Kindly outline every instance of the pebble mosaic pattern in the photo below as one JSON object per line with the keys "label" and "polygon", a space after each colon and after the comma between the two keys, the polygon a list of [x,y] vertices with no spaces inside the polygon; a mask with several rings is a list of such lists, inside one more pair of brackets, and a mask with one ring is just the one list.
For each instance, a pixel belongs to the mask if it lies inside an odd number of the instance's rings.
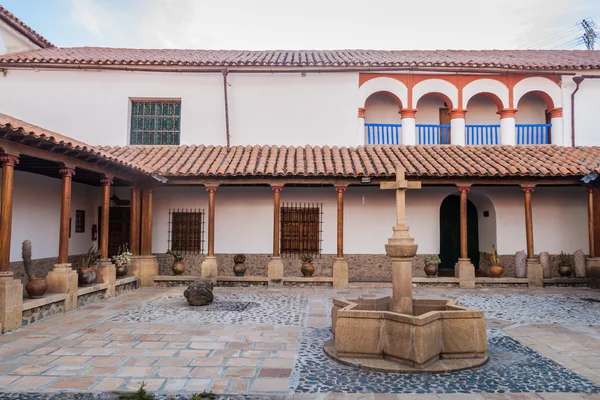
{"label": "pebble mosaic pattern", "polygon": [[[98,394],[84,393],[18,393],[0,393],[0,400],[118,400],[119,396],[115,394],[108,394],[102,393]],[[217,395],[216,398],[220,400],[283,400],[284,396],[223,396]],[[155,394],[150,394],[154,399],[159,400],[175,399],[178,400],[190,400],[193,395],[182,395],[170,396]]]}
{"label": "pebble mosaic pattern", "polygon": [[287,325],[300,326],[303,315],[307,309],[307,296],[303,295],[281,294],[276,295],[264,294],[243,294],[218,294],[210,305],[206,306],[191,307],[182,295],[167,295],[120,313],[110,318],[111,322],[125,322],[158,323],[163,324],[184,322],[188,324],[216,323],[231,324],[254,324]]}
{"label": "pebble mosaic pattern", "polygon": [[488,339],[489,362],[484,366],[470,370],[440,374],[392,374],[363,370],[339,364],[327,357],[322,349],[324,342],[333,336],[327,328],[307,328],[301,337],[299,355],[296,361],[294,378],[298,383],[294,391],[307,393],[324,392],[369,393],[490,393],[521,392],[567,392],[600,393],[600,388],[588,380],[544,357],[510,337],[504,336],[496,336]]}

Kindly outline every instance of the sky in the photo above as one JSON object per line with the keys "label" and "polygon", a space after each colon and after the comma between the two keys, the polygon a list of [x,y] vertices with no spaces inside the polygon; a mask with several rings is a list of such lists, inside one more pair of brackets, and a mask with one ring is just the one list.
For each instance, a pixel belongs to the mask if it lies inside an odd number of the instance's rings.
{"label": "sky", "polygon": [[[381,49],[388,50],[558,48],[585,48],[575,40],[582,34],[576,23],[585,18],[593,18],[600,26],[600,0],[416,0],[111,0],[0,0],[2,5],[56,45],[63,47],[88,46],[150,48],[225,49],[263,50],[270,49]],[[597,48],[600,48],[600,33]]]}

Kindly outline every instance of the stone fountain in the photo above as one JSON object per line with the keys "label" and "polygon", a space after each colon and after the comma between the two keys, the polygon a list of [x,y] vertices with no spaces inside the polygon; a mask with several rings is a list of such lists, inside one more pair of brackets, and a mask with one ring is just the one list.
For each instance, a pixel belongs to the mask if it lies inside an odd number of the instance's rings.
{"label": "stone fountain", "polygon": [[393,235],[385,246],[387,255],[392,259],[392,296],[374,299],[334,299],[332,311],[332,329],[335,337],[324,344],[324,350],[329,356],[341,363],[378,371],[395,372],[447,372],[476,367],[484,364],[488,360],[486,330],[483,311],[474,310],[459,306],[456,300],[434,299],[412,299],[412,261],[418,247],[409,233],[409,228],[406,224],[405,195],[407,189],[420,189],[421,183],[405,180],[405,170],[401,167],[397,169],[396,182],[383,182],[380,189],[396,189],[397,221]]}

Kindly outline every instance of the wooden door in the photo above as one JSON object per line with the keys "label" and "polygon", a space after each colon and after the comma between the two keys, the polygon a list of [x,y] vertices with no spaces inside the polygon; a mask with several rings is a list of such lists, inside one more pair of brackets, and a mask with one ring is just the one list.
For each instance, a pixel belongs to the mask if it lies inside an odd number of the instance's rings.
{"label": "wooden door", "polygon": [[[445,125],[449,126],[451,119],[448,108],[439,108],[439,117],[440,125]],[[449,127],[447,130],[447,136],[445,130],[445,129],[440,128],[439,139],[440,144],[451,144],[451,131]]]}
{"label": "wooden door", "polygon": [[[108,249],[108,256],[110,257],[117,254],[120,246],[129,243],[130,229],[130,207],[110,207],[109,216],[109,226]],[[99,207],[99,222],[98,220],[99,242],[101,239],[102,225],[101,223],[102,207]]]}
{"label": "wooden door", "polygon": [[[442,203],[440,209],[440,255],[441,262],[439,266],[440,270],[452,270],[460,257],[460,196],[455,195],[447,196]],[[480,259],[478,227],[478,214],[475,206],[469,199],[467,202],[467,237],[468,255],[477,271]],[[454,276],[451,274],[445,274],[441,271],[443,276]]]}

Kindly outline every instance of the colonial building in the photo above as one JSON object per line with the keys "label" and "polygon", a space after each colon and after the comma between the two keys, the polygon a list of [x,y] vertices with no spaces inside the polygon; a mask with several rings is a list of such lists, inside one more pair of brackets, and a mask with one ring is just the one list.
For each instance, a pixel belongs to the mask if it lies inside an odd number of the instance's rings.
{"label": "colonial building", "polygon": [[[422,256],[440,254],[440,282],[468,287],[487,280],[492,245],[499,251],[507,284],[543,285],[538,255],[547,251],[551,260],[543,274],[548,282],[557,276],[557,255],[580,250],[594,262],[599,244],[598,193],[594,183],[600,169],[596,116],[600,105],[600,51],[382,51],[360,50],[328,51],[249,51],[161,50],[55,46],[0,6],[0,145],[2,212],[0,223],[0,274],[4,275],[0,298],[25,280],[21,257],[21,242],[32,241],[34,263],[40,276],[69,276],[68,262],[75,264],[91,245],[98,244],[106,257],[115,253],[120,245],[128,242],[136,255],[144,284],[153,285],[155,275],[170,275],[168,249],[184,253],[186,274],[210,276],[223,282],[233,282],[233,255],[247,255],[246,282],[298,282],[301,252],[315,255],[315,282],[343,286],[357,282],[388,282],[390,265],[383,248],[395,219],[394,193],[379,190],[381,181],[394,181],[397,167],[404,167],[408,180],[420,181],[423,189],[410,191],[407,197],[408,224],[419,248],[414,274],[424,278]],[[515,252],[526,251],[530,268],[526,277],[515,272]],[[473,273],[462,276],[454,270],[460,257]],[[6,329],[10,312],[0,315]]]}

